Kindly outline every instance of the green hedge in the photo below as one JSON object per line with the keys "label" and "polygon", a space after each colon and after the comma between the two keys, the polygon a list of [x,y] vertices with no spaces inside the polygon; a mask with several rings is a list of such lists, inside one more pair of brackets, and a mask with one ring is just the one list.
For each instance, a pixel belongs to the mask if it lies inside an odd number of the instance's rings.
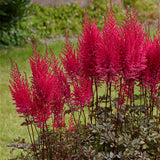
{"label": "green hedge", "polygon": [[[106,14],[106,6],[110,9],[110,0],[95,0],[90,3],[88,7],[84,8],[80,8],[77,4],[70,4],[64,5],[57,7],[49,6],[51,7],[46,7],[42,5],[35,5],[33,4],[29,7],[24,9],[24,4],[22,6],[21,10],[17,9],[18,7],[15,8],[17,16],[24,11],[24,15],[28,14],[31,16],[24,21],[18,21],[23,17],[15,18],[9,30],[5,31],[0,31],[0,47],[8,46],[21,45],[32,40],[33,35],[36,40],[46,38],[50,38],[58,36],[65,36],[66,33],[69,36],[75,36],[80,34],[82,30],[82,26],[84,19],[85,11],[87,11],[88,15],[93,21],[96,19],[97,24],[100,29],[102,29]],[[148,21],[151,23],[158,18],[158,1],[154,0],[155,1],[149,0],[135,0],[135,6],[137,10],[137,14],[141,22]],[[114,5],[114,3],[112,7],[116,18],[117,18],[119,23],[123,21],[126,14],[125,6],[128,5],[129,11],[133,10],[132,9],[131,0],[126,0],[123,2],[123,6],[119,5]],[[28,3],[29,0],[23,0],[23,4],[24,3]],[[17,0],[18,3],[21,0]],[[5,2],[1,2],[4,4]]]}
{"label": "green hedge", "polygon": [[29,13],[28,9],[31,3],[30,4],[30,0],[1,0],[0,3],[0,25],[0,46],[7,46],[16,45],[20,45],[21,43],[19,39],[21,37],[22,40],[23,38],[23,32],[19,31],[21,29],[17,28],[17,23],[21,23],[22,20],[26,19]]}

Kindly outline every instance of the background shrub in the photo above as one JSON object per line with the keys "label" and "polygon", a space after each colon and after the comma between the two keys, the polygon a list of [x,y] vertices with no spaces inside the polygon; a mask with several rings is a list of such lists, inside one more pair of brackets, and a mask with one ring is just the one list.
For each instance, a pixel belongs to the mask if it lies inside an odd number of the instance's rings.
{"label": "background shrub", "polygon": [[25,20],[29,13],[28,10],[28,8],[30,4],[30,0],[6,0],[4,1],[0,1],[0,17],[1,15],[0,22],[0,46],[21,45],[20,44],[21,39],[23,39],[24,34],[23,32],[25,31],[19,31],[21,30],[17,27],[17,23],[20,23],[20,21]]}
{"label": "background shrub", "polygon": [[[1,38],[0,45],[1,47],[6,46],[11,46],[24,44],[25,41],[29,42],[32,38],[34,36],[36,40],[55,37],[63,36],[67,33],[68,36],[79,36],[82,30],[82,24],[84,24],[84,15],[86,10],[89,18],[93,21],[96,19],[97,26],[101,29],[103,28],[104,18],[106,15],[106,6],[110,9],[110,0],[92,0],[86,8],[82,8],[77,5],[79,4],[70,3],[63,5],[57,7],[53,6],[48,7],[38,4],[37,5],[29,3],[29,0],[23,1],[18,0],[16,1],[0,2],[1,6],[3,3],[3,9],[0,9],[0,15],[3,15],[4,24],[3,26],[4,30],[1,29]],[[150,0],[134,0],[135,5],[140,22],[148,22],[153,24],[158,18],[159,11],[158,4],[157,0],[152,1]],[[124,20],[126,13],[126,7],[129,6],[129,11],[132,11],[133,7],[132,6],[132,0],[124,0],[122,4],[116,5],[113,2],[112,7],[113,11],[118,23],[120,23]],[[9,8],[9,2],[12,6],[16,4],[12,2],[16,2],[18,3],[13,11],[11,10],[11,13],[5,14],[7,11],[7,7]],[[5,22],[8,18],[10,22],[7,27],[5,26],[6,22]],[[29,17],[24,21],[21,20],[29,14]],[[15,12],[14,15],[12,12]]]}

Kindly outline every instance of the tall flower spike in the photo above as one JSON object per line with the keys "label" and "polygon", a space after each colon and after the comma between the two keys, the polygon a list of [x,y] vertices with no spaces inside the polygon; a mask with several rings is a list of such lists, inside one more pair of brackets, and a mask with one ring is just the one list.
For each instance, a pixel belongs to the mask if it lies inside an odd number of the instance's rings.
{"label": "tall flower spike", "polygon": [[47,57],[43,57],[37,54],[35,54],[34,57],[30,58],[30,64],[32,72],[32,87],[34,91],[33,92],[34,107],[31,109],[33,109],[33,113],[35,117],[36,120],[40,122],[45,123],[46,121],[50,116],[50,106],[53,100],[54,94],[54,92],[53,92],[56,88],[54,81],[55,78],[50,68],[50,63]]}
{"label": "tall flower spike", "polygon": [[149,88],[152,88],[152,91],[156,92],[156,87],[158,83],[159,85],[160,79],[160,36],[155,36],[153,41],[151,41],[149,46],[147,50],[147,66],[145,70],[145,74],[143,75],[145,75],[144,80],[145,78],[145,84],[146,82],[148,86],[149,84]]}
{"label": "tall flower spike", "polygon": [[67,79],[67,74],[65,74],[61,65],[58,60],[55,56],[51,50],[51,58],[52,56],[51,61],[51,67],[54,72],[54,76],[57,77],[58,81],[58,84],[60,92],[63,93],[63,97],[67,98],[66,99],[70,98],[70,85]]}
{"label": "tall flower spike", "polygon": [[122,30],[121,37],[121,48],[120,55],[122,67],[122,73],[126,81],[133,79],[135,80],[139,75],[141,71],[145,69],[146,65],[146,52],[144,44],[145,42],[145,37],[144,30],[141,24],[138,24],[138,19],[136,18],[136,14],[134,11],[133,14],[128,14],[124,24],[122,25],[121,30]]}
{"label": "tall flower spike", "polygon": [[65,70],[69,76],[72,80],[78,77],[76,76],[79,76],[80,72],[79,74],[80,68],[80,63],[78,55],[77,56],[73,47],[75,46],[67,39],[66,42],[65,47],[64,47],[62,52],[63,56],[60,56],[61,61],[63,64],[63,66]]}
{"label": "tall flower spike", "polygon": [[10,86],[9,86],[13,99],[14,100],[17,108],[18,108],[17,111],[19,114],[23,114],[23,116],[29,116],[31,113],[32,100],[31,95],[31,89],[29,87],[28,83],[27,78],[22,77],[20,72],[19,71],[17,64],[13,64],[15,63],[11,60],[12,66],[11,76],[12,80],[10,80]]}
{"label": "tall flower spike", "polygon": [[116,23],[116,19],[115,21],[112,11],[110,14],[108,11],[107,18],[107,19],[104,25],[104,27],[102,31],[102,39],[100,43],[98,43],[97,58],[97,70],[101,77],[105,79],[105,81],[109,81],[113,79],[113,78],[118,72],[120,68],[119,61],[119,44],[120,30],[117,28]]}
{"label": "tall flower spike", "polygon": [[55,91],[55,96],[52,108],[51,107],[51,111],[54,115],[54,117],[53,126],[57,128],[63,127],[65,125],[64,116],[64,108],[63,108],[65,103],[69,103],[70,101],[71,94],[70,91],[70,85],[68,81],[67,82],[67,77],[63,70],[63,69],[59,63],[58,59],[54,56],[53,52],[51,50],[51,67],[53,71],[54,77],[55,75],[57,88]]}
{"label": "tall flower spike", "polygon": [[53,126],[57,128],[64,126],[64,120],[63,111],[64,103],[69,99],[70,95],[70,87],[67,81],[67,79],[57,59],[54,55],[52,51],[51,54],[51,59],[48,59],[47,54],[44,57],[39,55],[35,49],[34,55],[30,60],[30,64],[32,72],[32,80],[33,98],[34,106],[33,104],[32,110],[33,116],[36,118],[34,119],[40,123],[41,123],[45,124],[48,119],[53,115],[54,116],[53,121]]}
{"label": "tall flower spike", "polygon": [[101,38],[100,35],[100,30],[98,29],[96,24],[92,23],[86,17],[85,21],[85,25],[83,27],[83,34],[82,34],[80,39],[79,40],[78,54],[80,55],[81,70],[81,74],[91,78],[91,77],[95,79],[97,78],[96,65],[96,58],[97,46]]}

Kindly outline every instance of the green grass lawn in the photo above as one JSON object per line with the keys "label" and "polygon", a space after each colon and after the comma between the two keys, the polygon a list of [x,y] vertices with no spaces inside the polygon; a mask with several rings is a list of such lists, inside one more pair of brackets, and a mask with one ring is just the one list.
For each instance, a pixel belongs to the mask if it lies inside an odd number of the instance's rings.
{"label": "green grass lawn", "polygon": [[[29,65],[29,58],[32,54],[32,47],[31,45],[27,45],[27,46],[19,48],[15,48],[0,50],[0,119],[1,117],[0,124],[0,159],[2,160],[6,160],[10,158],[13,158],[14,154],[14,151],[13,154],[9,154],[10,149],[3,146],[10,142],[15,138],[22,137],[28,139],[27,135],[28,136],[26,128],[19,125],[23,122],[23,118],[19,118],[19,116],[16,111],[15,105],[11,104],[13,103],[11,95],[8,87],[9,83],[10,74],[11,66],[9,57],[11,57],[18,64],[20,71],[25,72],[27,73],[28,77],[29,77],[31,73]],[[52,49],[55,54],[59,54],[64,43],[60,41],[49,45],[48,47]],[[42,54],[45,53],[45,45],[43,44],[39,44],[38,47]],[[15,155],[17,154],[16,152]]]}

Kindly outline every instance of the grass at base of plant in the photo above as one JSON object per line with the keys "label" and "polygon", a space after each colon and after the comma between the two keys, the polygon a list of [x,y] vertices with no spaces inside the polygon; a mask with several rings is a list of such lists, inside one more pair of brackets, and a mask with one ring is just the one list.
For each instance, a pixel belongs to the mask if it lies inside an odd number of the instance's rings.
{"label": "grass at base of plant", "polygon": [[[11,103],[13,103],[11,95],[8,87],[9,83],[11,67],[10,59],[8,58],[11,58],[16,62],[19,67],[20,71],[25,72],[27,73],[28,77],[31,75],[31,71],[29,65],[29,58],[32,54],[32,45],[26,45],[28,46],[17,48],[13,48],[0,50],[0,102],[0,115],[1,119],[0,124],[0,159],[3,160],[7,160],[7,159],[15,157],[14,155],[17,155],[17,153],[9,154],[10,148],[7,148],[3,146],[10,142],[14,139],[20,137],[24,138],[29,141],[28,137],[27,128],[24,127],[19,125],[23,122],[23,118],[20,118],[16,111],[16,110],[15,106]],[[60,53],[64,43],[63,41],[58,41],[53,44],[48,45],[48,49],[51,48],[55,54],[56,55]],[[47,47],[43,44],[38,44],[38,47],[42,54],[44,54]]]}

